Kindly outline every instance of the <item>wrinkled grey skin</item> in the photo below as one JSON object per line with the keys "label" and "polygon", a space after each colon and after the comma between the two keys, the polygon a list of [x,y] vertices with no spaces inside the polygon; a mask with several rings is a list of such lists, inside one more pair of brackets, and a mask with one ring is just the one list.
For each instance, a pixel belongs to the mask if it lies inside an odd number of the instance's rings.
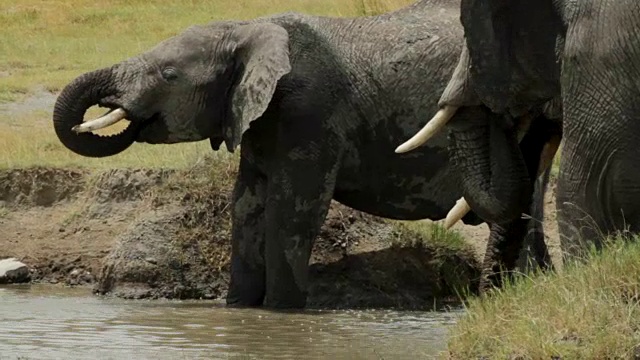
{"label": "wrinkled grey skin", "polygon": [[[67,86],[59,97],[53,117],[58,137],[68,148],[86,156],[108,156],[125,149],[131,142],[170,143],[208,139],[216,151],[223,141],[231,152],[241,143],[241,159],[234,194],[231,283],[227,303],[241,306],[304,307],[306,299],[307,269],[312,244],[327,213],[332,198],[348,206],[375,215],[395,219],[442,219],[461,195],[457,174],[448,167],[447,140],[443,134],[426,146],[401,156],[393,152],[396,146],[416,132],[424,121],[437,109],[437,98],[445,89],[463,44],[458,0],[424,0],[399,11],[376,17],[348,19],[317,17],[288,13],[246,22],[218,22],[192,28],[164,42],[148,52],[105,69],[83,75]],[[125,109],[133,123],[125,134],[104,140],[91,134],[73,135],[68,129],[81,121],[85,108],[96,103]],[[525,237],[526,221],[516,221],[514,236]],[[472,213],[465,218],[465,223],[481,223]],[[530,237],[543,243],[541,231],[533,231]]]}
{"label": "wrinkled grey skin", "polygon": [[[640,101],[640,2],[633,0],[545,0],[539,1],[515,0],[461,0],[461,19],[465,30],[467,51],[462,52],[461,63],[467,63],[454,76],[440,103],[471,107],[486,106],[496,113],[517,115],[526,111],[539,110],[548,99],[561,100],[563,112],[562,129],[563,143],[557,192],[558,220],[563,251],[572,257],[582,255],[586,245],[591,244],[601,247],[603,235],[620,231],[637,232],[640,228],[640,146]],[[501,162],[501,168],[507,169],[520,166],[514,158],[490,156],[486,149],[475,161]],[[498,221],[503,215],[486,209],[490,200],[477,202],[473,208],[487,221]],[[465,190],[471,196],[481,197],[484,190],[478,187]],[[517,149],[492,149],[494,154],[515,153]],[[507,176],[513,185],[520,175],[502,173],[497,176]],[[485,184],[491,183],[491,174],[480,175]],[[460,151],[456,156],[465,157],[464,151]],[[495,187],[493,193],[500,193],[500,187]]]}

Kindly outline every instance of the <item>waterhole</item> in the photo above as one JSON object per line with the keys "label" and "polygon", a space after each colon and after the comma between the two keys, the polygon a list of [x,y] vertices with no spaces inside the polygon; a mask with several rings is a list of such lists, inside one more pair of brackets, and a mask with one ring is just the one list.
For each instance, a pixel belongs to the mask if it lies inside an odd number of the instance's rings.
{"label": "waterhole", "polygon": [[411,312],[386,310],[352,311],[307,310],[296,312],[275,312],[262,309],[240,309],[226,308],[222,302],[202,301],[131,301],[94,297],[88,289],[73,289],[42,285],[0,287],[0,358],[5,359],[278,359],[431,359],[445,348],[448,327],[455,322],[459,312]]}

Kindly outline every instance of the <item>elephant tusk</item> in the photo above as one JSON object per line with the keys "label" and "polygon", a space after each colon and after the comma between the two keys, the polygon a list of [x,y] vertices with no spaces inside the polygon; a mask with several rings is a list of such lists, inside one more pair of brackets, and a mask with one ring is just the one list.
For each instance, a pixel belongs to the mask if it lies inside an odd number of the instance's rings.
{"label": "elephant tusk", "polygon": [[96,119],[82,123],[73,127],[72,131],[79,133],[88,132],[108,127],[122,120],[126,117],[126,113],[123,109],[119,108],[115,110],[97,119]]}
{"label": "elephant tusk", "polygon": [[454,224],[464,217],[471,209],[471,208],[463,197],[458,200],[454,206],[448,213],[444,222],[444,226],[447,230],[451,228]]}
{"label": "elephant tusk", "polygon": [[429,122],[417,133],[411,138],[396,148],[395,153],[402,153],[407,152],[416,148],[427,142],[432,137],[438,133],[451,119],[459,108],[456,106],[447,105],[439,110]]}

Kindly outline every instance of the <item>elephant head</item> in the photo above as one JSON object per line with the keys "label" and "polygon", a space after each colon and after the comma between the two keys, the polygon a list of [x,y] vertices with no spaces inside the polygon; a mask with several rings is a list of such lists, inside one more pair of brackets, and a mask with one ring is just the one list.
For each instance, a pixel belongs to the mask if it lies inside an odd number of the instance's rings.
{"label": "elephant head", "polygon": [[560,66],[556,50],[561,41],[563,24],[554,0],[533,1],[527,0],[461,0],[461,19],[465,32],[465,43],[456,69],[439,102],[441,109],[418,134],[398,148],[395,152],[405,152],[419,146],[447,125],[450,131],[449,155],[461,176],[465,198],[477,214],[488,222],[503,223],[517,219],[525,209],[532,190],[531,178],[537,174],[529,174],[518,144],[532,120],[539,116],[558,117],[558,106],[560,93]]}
{"label": "elephant head", "polygon": [[[166,143],[197,141],[209,138],[216,149],[223,140],[231,153],[238,146],[250,123],[260,117],[268,107],[280,78],[290,72],[288,32],[283,28],[271,23],[219,23],[191,27],[182,33],[159,44],[147,52],[109,67],[81,75],[65,87],[59,96],[55,105],[53,117],[55,132],[62,143],[69,149],[83,156],[98,157],[114,155],[128,148],[133,142]],[[90,132],[108,126],[124,118],[130,120],[129,126],[118,135],[100,136]],[[82,123],[84,114],[93,104],[109,108],[111,112],[102,118]]]}

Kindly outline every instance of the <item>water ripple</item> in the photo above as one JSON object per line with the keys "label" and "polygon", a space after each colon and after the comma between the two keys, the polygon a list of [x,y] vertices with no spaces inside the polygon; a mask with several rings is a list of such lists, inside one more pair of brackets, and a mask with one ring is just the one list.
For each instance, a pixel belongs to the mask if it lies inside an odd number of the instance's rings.
{"label": "water ripple", "polygon": [[405,359],[428,358],[443,349],[448,325],[455,323],[458,313],[375,311],[309,311],[297,313],[282,313],[256,309],[230,309],[212,302],[104,300],[90,295],[87,290],[73,290],[50,287],[31,286],[0,288],[0,350],[1,359],[23,357],[37,359],[117,359],[128,358],[161,360],[166,359],[227,359],[237,357],[245,359],[369,359],[382,358]]}

